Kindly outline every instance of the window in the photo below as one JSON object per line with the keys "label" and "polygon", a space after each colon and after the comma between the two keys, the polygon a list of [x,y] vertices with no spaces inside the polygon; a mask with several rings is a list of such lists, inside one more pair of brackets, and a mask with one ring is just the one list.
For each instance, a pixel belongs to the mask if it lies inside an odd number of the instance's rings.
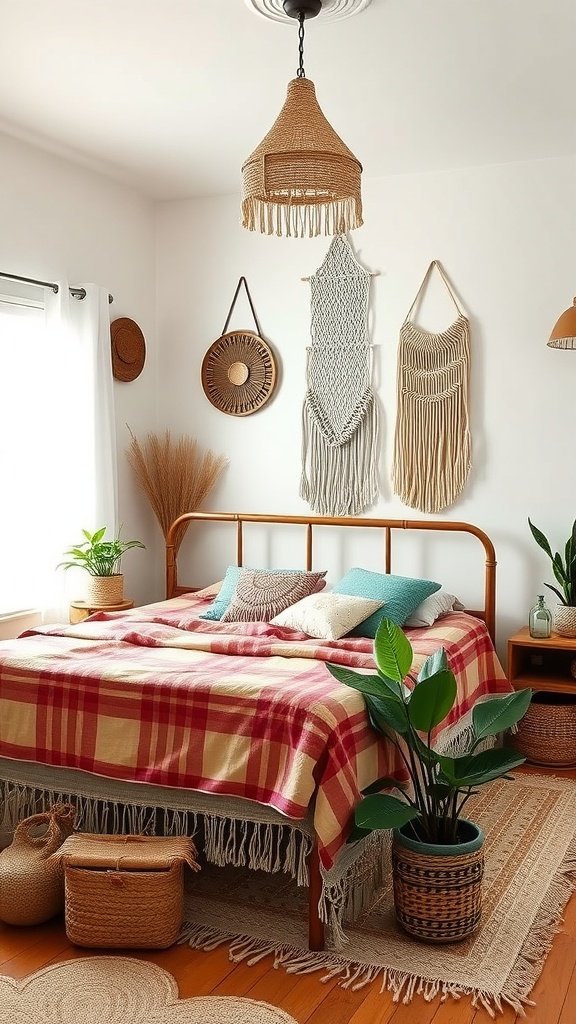
{"label": "window", "polygon": [[88,283],[85,300],[70,299],[67,285],[61,284],[58,293],[0,281],[0,546],[0,615],[32,607],[41,609],[46,622],[65,620],[70,599],[78,596],[78,574],[55,570],[66,549],[81,541],[81,528],[94,530],[105,524],[114,531],[116,490],[114,420],[108,301],[107,291]]}
{"label": "window", "polygon": [[43,472],[37,465],[40,460],[34,453],[42,436],[46,416],[47,396],[50,391],[50,372],[46,341],[45,316],[43,305],[26,303],[20,298],[0,295],[0,478],[1,482],[0,529],[2,551],[0,577],[0,614],[28,608],[39,599],[35,577],[41,538],[44,531],[44,502],[39,493]]}

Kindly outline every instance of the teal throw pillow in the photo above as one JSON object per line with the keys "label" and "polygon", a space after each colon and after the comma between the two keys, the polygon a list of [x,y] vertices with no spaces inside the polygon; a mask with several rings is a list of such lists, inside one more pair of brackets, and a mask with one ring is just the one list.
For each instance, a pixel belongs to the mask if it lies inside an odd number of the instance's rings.
{"label": "teal throw pillow", "polygon": [[217,621],[221,619],[231,602],[242,568],[238,566],[231,565],[227,568],[223,582],[219,592],[211,606],[203,614],[199,616],[202,619]]}
{"label": "teal throw pillow", "polygon": [[332,592],[383,601],[383,606],[371,615],[352,631],[354,635],[374,638],[381,619],[387,618],[401,627],[421,602],[441,588],[441,584],[431,581],[373,572],[362,568],[352,568],[333,588]]}

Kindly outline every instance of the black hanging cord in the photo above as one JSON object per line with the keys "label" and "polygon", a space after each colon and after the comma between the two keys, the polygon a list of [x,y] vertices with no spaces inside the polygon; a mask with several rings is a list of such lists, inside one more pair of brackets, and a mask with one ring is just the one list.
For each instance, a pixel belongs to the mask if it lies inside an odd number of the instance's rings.
{"label": "black hanging cord", "polygon": [[305,15],[302,10],[298,15],[299,25],[298,35],[299,39],[299,45],[298,49],[299,55],[299,65],[297,71],[297,78],[305,78],[304,61],[304,49],[305,19]]}

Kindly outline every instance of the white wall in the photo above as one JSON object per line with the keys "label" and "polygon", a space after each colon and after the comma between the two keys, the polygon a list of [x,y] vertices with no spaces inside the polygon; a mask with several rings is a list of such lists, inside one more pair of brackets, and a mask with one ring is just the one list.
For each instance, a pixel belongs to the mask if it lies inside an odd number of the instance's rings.
{"label": "white wall", "polygon": [[[110,317],[128,316],[140,323],[147,341],[147,359],[142,375],[132,383],[115,382],[119,478],[119,510],[125,538],[139,537],[147,546],[147,552],[131,551],[123,559],[126,593],[139,603],[163,595],[163,583],[159,560],[158,529],[144,500],[137,492],[124,452],[129,439],[126,422],[137,434],[155,427],[157,355],[155,328],[154,214],[150,201],[105,177],[0,134],[0,269],[6,272],[48,280],[67,278],[71,283],[94,282],[106,287],[115,296]],[[70,431],[82,430],[81,424],[70,424]]]}
{"label": "white wall", "polygon": [[[376,350],[378,396],[384,409],[382,497],[373,515],[423,518],[391,495],[390,474],[395,413],[396,349],[399,329],[430,259],[441,259],[468,310],[472,327],[472,400],[473,469],[463,496],[443,517],[474,522],[492,536],[498,556],[498,624],[500,649],[508,632],[523,624],[543,580],[552,580],[549,565],[528,534],[528,514],[558,545],[566,540],[576,511],[576,476],[573,471],[572,444],[576,419],[573,382],[576,377],[576,353],[555,351],[545,345],[552,326],[575,292],[574,241],[576,234],[576,159],[569,158],[364,181],[365,226],[351,237],[363,264],[381,273],[373,280],[372,335]],[[158,331],[163,350],[159,370],[159,425],[194,433],[202,443],[228,455],[231,464],[208,505],[224,510],[298,512],[306,507],[298,495],[300,464],[300,413],[304,387],[305,348],[309,338],[309,286],[299,280],[319,266],[328,244],[327,239],[302,240],[269,238],[241,230],[237,197],[166,203],[158,206],[157,239]],[[206,349],[220,334],[239,275],[247,276],[264,334],[277,353],[282,375],[275,400],[258,413],[242,419],[225,416],[208,404],[200,385],[200,365]],[[467,591],[470,584],[458,548],[442,549],[443,564],[425,561],[423,569],[439,574],[446,585]],[[439,330],[453,320],[453,308],[436,281],[419,319],[427,328]],[[216,550],[208,556],[196,547],[196,578],[200,584],[221,567]],[[230,327],[250,327],[249,311],[244,300]]]}

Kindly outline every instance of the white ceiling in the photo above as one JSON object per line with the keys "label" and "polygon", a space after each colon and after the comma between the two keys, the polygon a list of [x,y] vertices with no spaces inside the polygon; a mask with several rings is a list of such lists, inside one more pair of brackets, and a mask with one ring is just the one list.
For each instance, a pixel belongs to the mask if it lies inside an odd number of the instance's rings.
{"label": "white ceiling", "polygon": [[[296,24],[282,25],[252,14],[244,0],[0,0],[0,129],[104,171],[160,199],[238,191],[240,165],[275,119],[297,62]],[[341,22],[323,22],[321,16],[307,25],[305,65],[326,115],[363,164],[366,175],[373,176],[576,153],[576,91],[574,79],[575,0],[374,0],[361,15]]]}

